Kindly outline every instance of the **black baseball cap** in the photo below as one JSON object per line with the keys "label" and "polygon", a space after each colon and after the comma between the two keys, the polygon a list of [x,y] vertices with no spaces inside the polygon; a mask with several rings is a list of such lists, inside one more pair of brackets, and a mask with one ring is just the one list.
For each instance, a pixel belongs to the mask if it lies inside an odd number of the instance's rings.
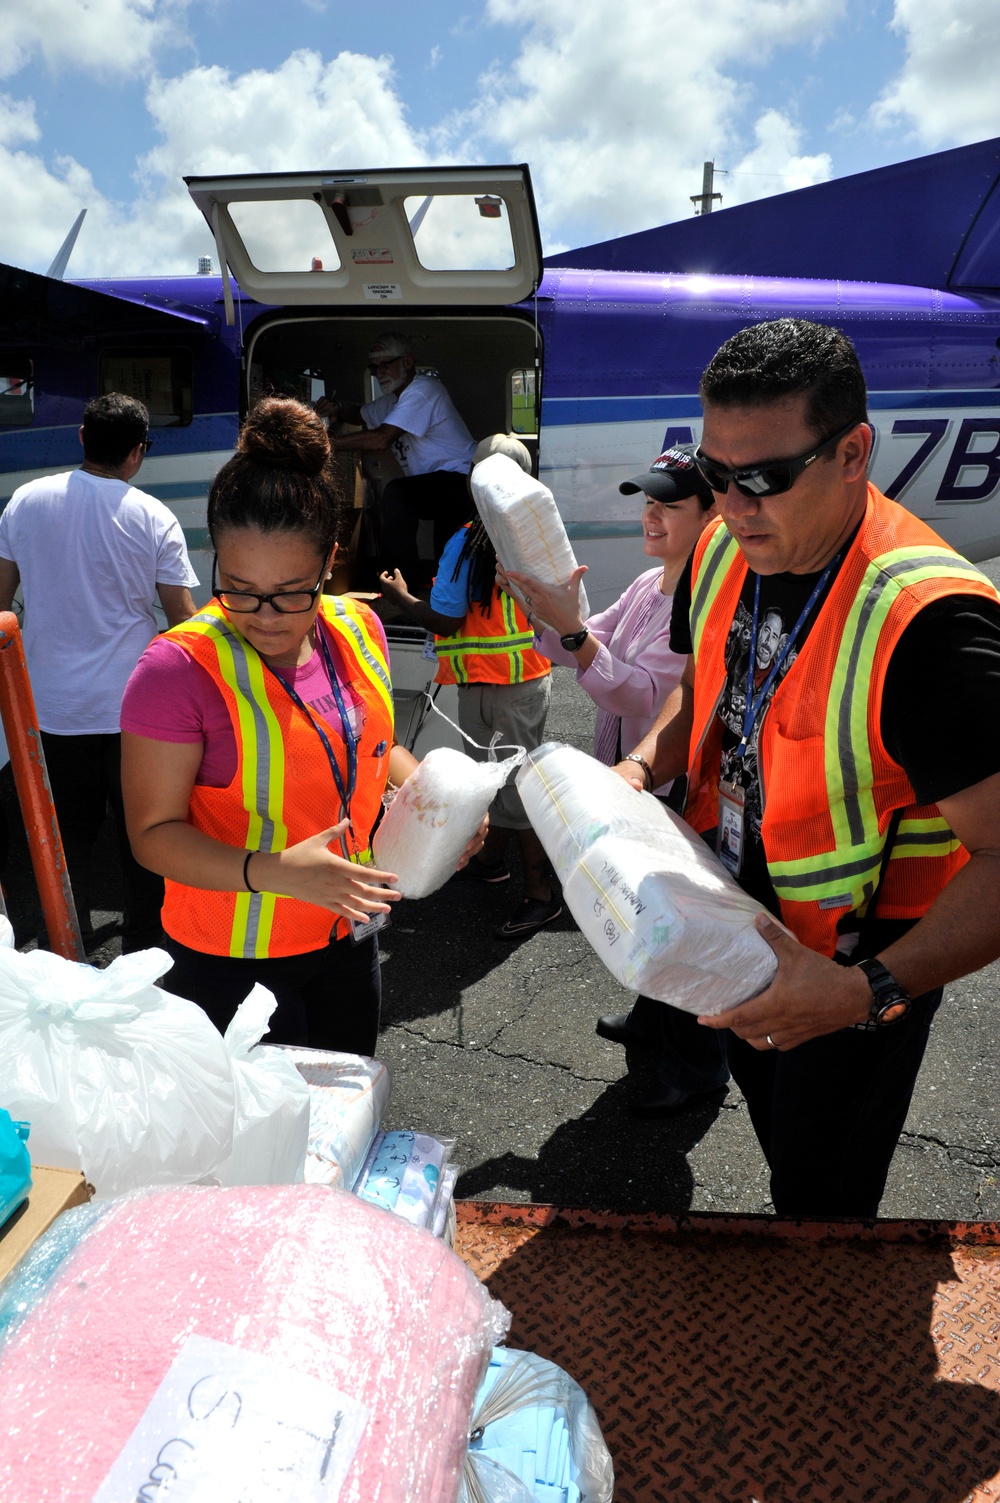
{"label": "black baseball cap", "polygon": [[661,502],[680,500],[696,494],[705,502],[714,502],[714,495],[701,475],[691,455],[682,449],[671,447],[659,455],[646,472],[619,484],[619,492],[626,495],[642,492]]}

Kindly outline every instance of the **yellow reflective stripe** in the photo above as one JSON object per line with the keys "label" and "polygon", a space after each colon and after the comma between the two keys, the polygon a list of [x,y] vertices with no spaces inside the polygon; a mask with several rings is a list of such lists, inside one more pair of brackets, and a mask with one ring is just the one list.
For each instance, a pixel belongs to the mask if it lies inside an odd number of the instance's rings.
{"label": "yellow reflective stripe", "polygon": [[951,829],[944,818],[939,817],[905,818],[900,821],[897,836],[890,859],[924,856],[939,857],[952,854],[961,848],[962,843]]}
{"label": "yellow reflective stripe", "polygon": [[351,637],[366,677],[382,700],[390,719],[390,730],[394,724],[394,709],[391,682],[381,643],[373,633],[356,604],[338,596],[322,596],[323,619],[336,630],[340,630]]}
{"label": "yellow reflective stripe", "polygon": [[693,585],[689,618],[694,654],[698,655],[705,627],[712,607],[738,553],[738,543],[721,521],[707,544]]}
{"label": "yellow reflective stripe", "polygon": [[514,601],[510,596],[501,593],[500,597],[509,655],[508,678],[509,683],[520,683],[523,679],[523,659],[521,654],[533,640],[533,633],[525,646],[521,646],[525,641],[525,635],[519,631],[516,619]]}

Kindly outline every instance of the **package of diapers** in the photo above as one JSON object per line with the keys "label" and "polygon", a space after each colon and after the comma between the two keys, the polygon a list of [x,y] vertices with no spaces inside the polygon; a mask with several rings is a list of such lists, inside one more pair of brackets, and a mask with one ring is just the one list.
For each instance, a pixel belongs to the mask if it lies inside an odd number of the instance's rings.
{"label": "package of diapers", "polygon": [[[504,454],[494,454],[476,465],[472,473],[471,484],[476,507],[500,561],[505,569],[527,574],[547,584],[564,583],[578,565],[562,519],[551,491]],[[580,609],[584,620],[591,612],[582,581],[580,587]],[[523,596],[515,590],[523,605]]]}
{"label": "package of diapers", "polygon": [[155,1498],[236,1503],[454,1503],[459,1489],[475,1393],[510,1319],[458,1257],[437,1239],[339,1190],[317,1185],[224,1188],[187,1187],[147,1192],[61,1216],[0,1291],[0,1503],[132,1503]]}
{"label": "package of diapers", "polygon": [[523,748],[517,748],[514,755],[497,761],[479,762],[450,747],[433,748],[396,793],[373,837],[373,854],[377,868],[398,875],[398,890],[406,898],[422,898],[439,889],[455,871],[458,860],[481,823],[497,793],[524,758]]}
{"label": "package of diapers", "polygon": [[616,979],[630,989],[698,1015],[720,1014],[768,987],[778,965],[772,951],[754,927],[755,915],[766,910],[739,888],[701,838],[651,794],[637,792],[609,768],[574,748],[549,742],[528,755],[516,782],[526,811],[562,885],[564,899],[585,936]]}

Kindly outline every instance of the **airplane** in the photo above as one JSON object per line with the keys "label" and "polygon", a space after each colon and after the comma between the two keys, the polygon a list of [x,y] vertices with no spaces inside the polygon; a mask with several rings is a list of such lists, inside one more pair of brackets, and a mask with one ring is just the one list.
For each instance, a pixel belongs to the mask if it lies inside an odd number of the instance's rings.
{"label": "airplane", "polygon": [[[520,434],[559,505],[579,560],[588,564],[591,608],[608,605],[644,565],[636,503],[617,488],[672,443],[696,444],[701,434],[698,376],[723,339],[751,322],[787,315],[805,316],[842,327],[856,344],[866,373],[876,438],[871,477],[974,561],[1000,554],[1000,138],[994,139],[543,258],[528,166],[308,172],[187,178],[189,192],[206,221],[221,274],[203,257],[197,275],[67,281],[0,265],[0,507],[23,482],[79,463],[77,430],[86,400],[99,391],[118,390],[141,397],[151,411],[153,444],[139,482],[179,515],[206,598],[211,559],[204,507],[211,477],[233,451],[241,417],[264,390],[365,400],[376,393],[366,350],[380,332],[402,331],[416,347],[418,367],[439,373],[476,438],[500,429]],[[344,474],[361,520],[395,467],[393,455],[344,462]]]}

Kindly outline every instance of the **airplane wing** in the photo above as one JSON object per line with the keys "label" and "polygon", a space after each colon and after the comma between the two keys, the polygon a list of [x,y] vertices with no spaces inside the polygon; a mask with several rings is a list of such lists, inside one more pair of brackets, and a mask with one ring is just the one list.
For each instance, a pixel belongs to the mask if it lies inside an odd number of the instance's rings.
{"label": "airplane wing", "polygon": [[207,332],[216,332],[221,320],[206,311],[180,307],[151,306],[149,300],[138,293],[128,297],[38,274],[0,263],[0,340],[7,344],[40,343],[55,347],[78,344],[81,339],[120,333],[137,334],[176,328],[178,321],[199,326]]}
{"label": "airplane wing", "polygon": [[995,288],[1000,286],[1000,137],[798,190],[547,257],[545,267],[667,273],[725,274],[880,282],[950,289]]}

